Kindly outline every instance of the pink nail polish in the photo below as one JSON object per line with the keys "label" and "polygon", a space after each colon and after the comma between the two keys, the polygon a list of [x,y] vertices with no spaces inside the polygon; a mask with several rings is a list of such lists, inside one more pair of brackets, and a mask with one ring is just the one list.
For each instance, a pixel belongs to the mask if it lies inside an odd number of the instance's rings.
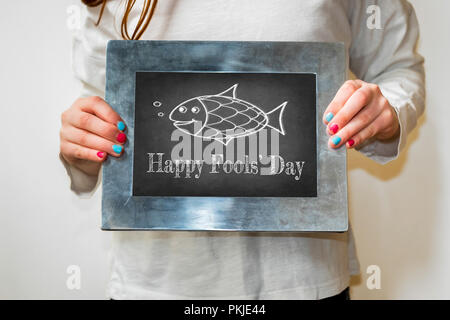
{"label": "pink nail polish", "polygon": [[121,143],[124,143],[126,140],[126,135],[123,133],[119,133],[117,136],[117,141]]}
{"label": "pink nail polish", "polygon": [[99,151],[97,154],[97,155],[99,158],[103,158],[104,156],[104,152]]}
{"label": "pink nail polish", "polygon": [[354,145],[355,141],[353,139],[349,139],[348,142],[349,147],[352,147]]}
{"label": "pink nail polish", "polygon": [[331,125],[329,129],[330,129],[330,131],[334,134],[336,134],[338,130],[339,129],[337,124],[332,124],[334,125]]}

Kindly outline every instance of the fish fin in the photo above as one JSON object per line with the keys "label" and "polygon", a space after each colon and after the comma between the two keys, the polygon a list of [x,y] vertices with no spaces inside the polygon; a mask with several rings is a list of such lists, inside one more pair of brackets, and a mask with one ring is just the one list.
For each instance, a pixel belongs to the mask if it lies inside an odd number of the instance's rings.
{"label": "fish fin", "polygon": [[238,83],[237,83],[233,85],[233,86],[221,93],[217,94],[217,96],[224,96],[232,98],[236,98],[236,89],[238,85]]}
{"label": "fish fin", "polygon": [[285,133],[282,120],[283,113],[286,106],[288,102],[286,101],[274,109],[267,113],[268,121],[268,122],[267,126],[275,130],[283,135],[285,135]]}

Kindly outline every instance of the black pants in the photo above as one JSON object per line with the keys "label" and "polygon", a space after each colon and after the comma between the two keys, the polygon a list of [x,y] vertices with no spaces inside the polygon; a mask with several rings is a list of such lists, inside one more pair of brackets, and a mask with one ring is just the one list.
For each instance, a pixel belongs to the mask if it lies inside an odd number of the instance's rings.
{"label": "black pants", "polygon": [[340,293],[336,295],[329,297],[323,299],[323,300],[336,301],[341,301],[350,300],[350,298],[349,287],[348,287],[345,289]]}
{"label": "black pants", "polygon": [[[337,301],[341,301],[350,300],[349,287],[348,287],[345,289],[340,293],[336,295],[322,299],[322,300]],[[113,300],[115,299],[111,299],[109,300]]]}

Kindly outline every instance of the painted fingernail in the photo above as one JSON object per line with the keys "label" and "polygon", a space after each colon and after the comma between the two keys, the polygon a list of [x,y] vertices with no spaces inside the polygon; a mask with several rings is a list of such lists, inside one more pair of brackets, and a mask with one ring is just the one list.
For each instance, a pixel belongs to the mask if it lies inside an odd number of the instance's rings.
{"label": "painted fingernail", "polygon": [[104,156],[104,152],[99,151],[97,154],[97,155],[99,158],[103,158]]}
{"label": "painted fingernail", "polygon": [[331,138],[332,143],[336,146],[341,142],[341,138],[339,136],[335,136]]}
{"label": "painted fingernail", "polygon": [[334,125],[330,126],[329,130],[330,128],[330,130],[333,134],[337,133],[338,129],[338,125],[336,124],[332,124]]}
{"label": "painted fingernail", "polygon": [[126,135],[124,133],[120,133],[116,136],[118,137],[116,138],[118,142],[123,143],[126,141]]}
{"label": "painted fingernail", "polygon": [[125,124],[121,121],[119,121],[117,125],[118,129],[121,131],[123,131],[125,128]]}
{"label": "painted fingernail", "polygon": [[114,152],[118,154],[120,154],[123,148],[121,147],[123,146],[117,145],[113,145],[113,147],[112,147]]}
{"label": "painted fingernail", "polygon": [[325,117],[326,121],[329,122],[333,119],[334,116],[333,113],[329,112]]}
{"label": "painted fingernail", "polygon": [[348,142],[349,147],[352,147],[354,145],[355,141],[353,139],[349,139]]}

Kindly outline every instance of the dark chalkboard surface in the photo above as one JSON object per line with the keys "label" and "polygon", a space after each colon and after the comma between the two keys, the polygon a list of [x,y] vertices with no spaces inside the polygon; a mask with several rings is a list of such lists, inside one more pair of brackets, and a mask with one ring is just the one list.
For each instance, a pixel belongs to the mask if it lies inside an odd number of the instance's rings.
{"label": "dark chalkboard surface", "polygon": [[136,72],[133,177],[133,196],[228,196],[251,197],[317,197],[316,120],[316,75],[311,73],[171,72]]}

